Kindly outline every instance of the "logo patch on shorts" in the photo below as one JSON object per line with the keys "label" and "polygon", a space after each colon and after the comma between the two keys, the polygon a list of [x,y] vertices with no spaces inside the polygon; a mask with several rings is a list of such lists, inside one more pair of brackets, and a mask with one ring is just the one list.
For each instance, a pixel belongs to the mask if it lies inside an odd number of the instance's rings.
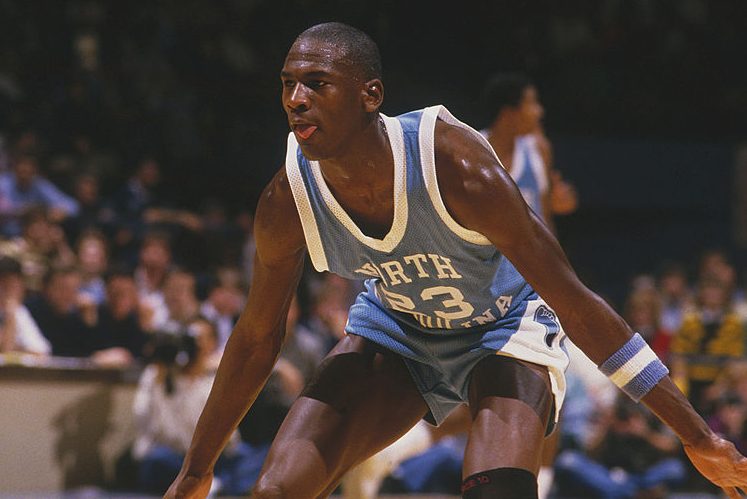
{"label": "logo patch on shorts", "polygon": [[545,305],[540,305],[536,310],[534,314],[534,320],[545,327],[546,331],[544,340],[548,348],[552,348],[554,340],[560,334],[560,326],[556,314]]}

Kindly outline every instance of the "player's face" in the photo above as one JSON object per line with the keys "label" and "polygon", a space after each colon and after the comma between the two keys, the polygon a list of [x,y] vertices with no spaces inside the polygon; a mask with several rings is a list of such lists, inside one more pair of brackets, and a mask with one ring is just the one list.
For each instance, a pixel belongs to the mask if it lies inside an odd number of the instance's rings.
{"label": "player's face", "polygon": [[544,114],[544,110],[539,100],[538,93],[534,86],[527,86],[524,91],[519,105],[519,109],[521,134],[528,134],[536,131],[539,129],[542,118]]}
{"label": "player's face", "polygon": [[337,156],[343,153],[352,138],[366,126],[366,116],[362,100],[366,83],[354,73],[351,67],[344,60],[344,54],[337,46],[308,37],[297,41],[290,50],[281,73],[283,107],[288,117],[289,124],[304,154],[308,159],[319,160]]}

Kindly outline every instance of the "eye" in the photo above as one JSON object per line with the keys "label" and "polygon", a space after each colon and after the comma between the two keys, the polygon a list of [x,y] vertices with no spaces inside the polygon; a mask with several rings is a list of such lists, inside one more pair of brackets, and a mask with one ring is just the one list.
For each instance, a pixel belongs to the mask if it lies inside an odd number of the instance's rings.
{"label": "eye", "polygon": [[311,80],[305,85],[308,87],[315,90],[327,85],[327,82],[320,80]]}

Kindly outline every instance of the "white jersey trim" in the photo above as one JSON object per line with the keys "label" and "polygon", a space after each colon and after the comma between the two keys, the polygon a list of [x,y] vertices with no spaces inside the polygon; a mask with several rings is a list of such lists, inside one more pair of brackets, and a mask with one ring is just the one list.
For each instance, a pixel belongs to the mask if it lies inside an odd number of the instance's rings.
{"label": "white jersey trim", "polygon": [[318,227],[302,175],[297,160],[297,154],[298,144],[294,134],[290,133],[288,137],[288,142],[285,166],[287,175],[302,225],[307,247],[314,267],[318,272],[329,271],[328,264]]}
{"label": "white jersey trim", "polygon": [[443,106],[434,106],[423,109],[419,134],[419,143],[421,155],[421,166],[426,187],[433,206],[443,222],[453,233],[470,243],[481,245],[488,245],[492,244],[483,234],[470,230],[462,226],[452,218],[443,202],[438,184],[435,165],[435,125],[438,117],[449,124],[458,126],[472,132],[478,139],[492,154],[500,162],[491,146],[481,134],[468,125],[458,120]]}
{"label": "white jersey trim", "polygon": [[364,234],[334,197],[323,176],[318,161],[308,161],[323,199],[330,210],[342,225],[361,243],[373,249],[388,253],[394,250],[401,241],[406,229],[408,217],[407,186],[406,154],[402,129],[399,120],[380,114],[385,124],[392,151],[394,163],[394,213],[392,225],[389,231],[383,239],[377,239]]}

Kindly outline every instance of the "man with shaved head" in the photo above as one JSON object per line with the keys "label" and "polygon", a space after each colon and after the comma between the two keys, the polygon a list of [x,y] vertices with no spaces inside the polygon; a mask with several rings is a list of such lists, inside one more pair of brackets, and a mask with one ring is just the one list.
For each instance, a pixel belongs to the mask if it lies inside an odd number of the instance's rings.
{"label": "man with shaved head", "polygon": [[397,439],[422,418],[438,425],[458,404],[469,403],[473,419],[465,455],[462,492],[464,498],[537,498],[536,476],[543,441],[555,423],[565,390],[564,323],[574,342],[631,398],[642,401],[676,432],[697,468],[734,498],[747,486],[747,460],[729,443],[713,433],[670,380],[665,365],[605,302],[579,282],[553,235],[529,208],[486,140],[439,105],[391,118],[379,112],[384,95],[376,46],[363,32],[337,22],[311,27],[294,41],[281,72],[282,102],[291,129],[285,164],[266,188],[257,207],[255,230],[257,254],[248,302],[232,334],[184,464],[166,497],[204,497],[209,491],[214,464],[229,437],[264,385],[282,346],[287,311],[300,278],[307,250],[316,269],[365,280],[366,287],[350,310],[344,337],[332,350],[291,409],[274,442],[253,493],[256,498],[316,498],[329,496],[347,470]]}

